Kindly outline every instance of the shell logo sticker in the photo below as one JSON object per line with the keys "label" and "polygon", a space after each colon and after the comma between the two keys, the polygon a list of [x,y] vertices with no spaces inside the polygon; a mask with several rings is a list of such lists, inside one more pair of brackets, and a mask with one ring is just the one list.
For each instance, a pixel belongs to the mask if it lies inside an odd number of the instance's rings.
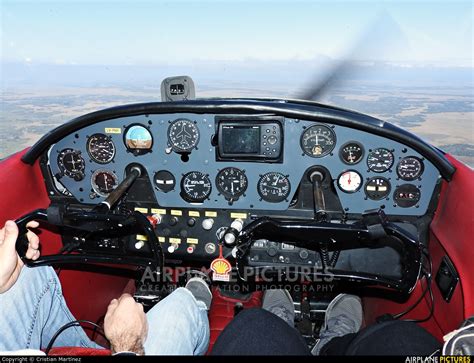
{"label": "shell logo sticker", "polygon": [[222,246],[219,246],[219,257],[213,260],[210,266],[210,267],[213,272],[212,280],[217,281],[222,281],[229,282],[230,280],[230,274],[232,267],[229,261],[223,257],[222,252]]}

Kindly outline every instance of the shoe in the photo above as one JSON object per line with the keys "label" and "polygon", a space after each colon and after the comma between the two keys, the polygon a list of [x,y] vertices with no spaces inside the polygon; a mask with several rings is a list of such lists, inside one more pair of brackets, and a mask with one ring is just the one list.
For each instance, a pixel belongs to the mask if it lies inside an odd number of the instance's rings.
{"label": "shoe", "polygon": [[331,339],[349,334],[358,332],[362,324],[363,314],[361,301],[358,296],[347,294],[339,294],[331,301],[326,310],[325,316],[325,320],[319,334],[319,339],[316,343],[311,352],[314,355],[319,355],[323,346],[328,343]]}
{"label": "shoe", "polygon": [[294,327],[294,318],[295,316],[293,299],[288,291],[283,289],[269,289],[271,290],[266,290],[263,296],[263,301],[262,308],[274,314],[282,319],[286,322],[292,327]]}
{"label": "shoe", "polygon": [[197,301],[202,301],[206,306],[207,310],[209,310],[211,305],[212,299],[212,294],[210,289],[208,285],[203,278],[199,277],[192,277],[186,282],[185,288],[189,290],[193,295]]}

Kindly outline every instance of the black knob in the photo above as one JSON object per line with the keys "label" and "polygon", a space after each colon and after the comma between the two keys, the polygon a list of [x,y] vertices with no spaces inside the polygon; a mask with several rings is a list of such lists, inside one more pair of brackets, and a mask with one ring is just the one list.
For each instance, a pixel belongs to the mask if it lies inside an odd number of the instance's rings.
{"label": "black knob", "polygon": [[193,227],[195,225],[196,221],[194,218],[190,218],[189,220],[188,218],[187,224],[188,226]]}
{"label": "black knob", "polygon": [[163,236],[166,237],[170,236],[171,232],[172,231],[168,228],[164,228],[162,232]]}
{"label": "black knob", "polygon": [[275,247],[271,247],[267,249],[267,253],[270,257],[274,257],[278,252],[276,248]]}
{"label": "black knob", "polygon": [[309,256],[309,254],[307,250],[303,249],[301,251],[300,249],[299,256],[300,258],[304,260],[308,258]]}
{"label": "black knob", "polygon": [[188,235],[188,234],[187,230],[183,229],[181,230],[180,230],[179,234],[182,238],[186,238]]}
{"label": "black knob", "polygon": [[178,222],[178,218],[176,217],[171,217],[169,221],[169,225],[171,226],[175,226]]}

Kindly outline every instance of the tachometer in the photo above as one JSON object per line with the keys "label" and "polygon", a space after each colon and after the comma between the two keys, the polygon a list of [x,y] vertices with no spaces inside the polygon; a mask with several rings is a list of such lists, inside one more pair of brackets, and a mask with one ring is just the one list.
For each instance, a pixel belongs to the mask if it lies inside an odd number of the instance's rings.
{"label": "tachometer", "polygon": [[315,125],[306,129],[303,133],[300,140],[300,144],[302,149],[306,155],[317,158],[325,156],[329,154],[334,149],[336,142],[336,135],[332,129],[324,125]]}
{"label": "tachometer", "polygon": [[269,172],[264,175],[259,179],[257,187],[258,193],[262,199],[267,202],[274,203],[278,203],[283,201],[287,199],[289,195],[291,190],[291,186],[288,177],[278,172]]}
{"label": "tachometer", "polygon": [[340,157],[343,162],[350,165],[359,163],[362,159],[364,154],[364,149],[362,145],[360,143],[356,142],[348,142],[341,147],[339,154]]}
{"label": "tachometer", "polygon": [[97,163],[104,164],[108,163],[112,161],[115,155],[115,145],[110,137],[104,134],[98,133],[89,137],[87,144],[87,150],[89,154],[93,161]]}
{"label": "tachometer", "polygon": [[181,195],[183,199],[189,202],[193,203],[201,203],[209,197],[211,193],[212,189],[212,184],[209,176],[201,172],[197,171],[193,171],[184,175],[181,181]]}
{"label": "tachometer", "polygon": [[370,151],[367,158],[367,164],[370,170],[377,173],[387,172],[392,166],[394,161],[394,157],[393,153],[389,150],[384,148],[377,148],[377,149]]}
{"label": "tachometer", "polygon": [[357,192],[360,188],[362,184],[362,179],[361,175],[357,172],[353,170],[348,170],[350,171],[343,172],[338,178],[338,185],[341,190],[347,193],[352,193]]}
{"label": "tachometer", "polygon": [[373,177],[366,182],[365,189],[365,193],[368,198],[374,200],[380,200],[385,198],[390,194],[391,186],[389,180],[385,178],[381,177]]}
{"label": "tachometer", "polygon": [[57,162],[60,170],[62,174],[71,178],[77,181],[83,180],[84,176],[85,162],[80,153],[82,152],[68,148],[61,151],[58,155]]}
{"label": "tachometer", "polygon": [[218,190],[227,200],[232,201],[236,201],[239,197],[245,193],[248,184],[248,180],[246,176],[244,171],[234,167],[228,167],[219,171],[216,177],[216,186]]}
{"label": "tachometer", "polygon": [[400,160],[397,166],[397,173],[400,178],[407,181],[411,181],[416,179],[420,177],[424,170],[424,165],[422,161],[418,158],[413,156],[409,156],[404,158]]}
{"label": "tachometer", "polygon": [[91,180],[92,189],[100,196],[107,197],[118,185],[118,178],[112,171],[100,169],[95,171],[92,175]]}
{"label": "tachometer", "polygon": [[176,152],[189,152],[196,147],[199,141],[200,134],[198,128],[194,122],[186,119],[178,119],[171,123],[168,129],[168,134],[169,146]]}

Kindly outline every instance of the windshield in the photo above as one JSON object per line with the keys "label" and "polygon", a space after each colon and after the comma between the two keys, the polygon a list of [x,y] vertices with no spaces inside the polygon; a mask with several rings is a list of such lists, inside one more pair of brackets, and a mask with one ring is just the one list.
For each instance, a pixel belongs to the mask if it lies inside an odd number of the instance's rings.
{"label": "windshield", "polygon": [[134,1],[30,2],[1,0],[1,72],[0,159],[30,146],[49,130],[77,116],[115,105],[160,100],[160,83],[163,78],[178,75],[189,75],[194,79],[197,97],[299,97],[309,89],[319,89],[317,101],[355,110],[372,115],[405,128],[474,167],[472,26],[473,12],[471,1],[429,2],[386,1],[382,2],[282,1],[206,1],[140,2]]}

